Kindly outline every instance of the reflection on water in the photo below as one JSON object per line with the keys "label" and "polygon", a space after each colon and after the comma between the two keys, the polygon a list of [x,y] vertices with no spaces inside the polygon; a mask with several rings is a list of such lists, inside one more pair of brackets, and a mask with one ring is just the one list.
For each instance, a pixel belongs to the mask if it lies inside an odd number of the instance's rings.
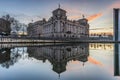
{"label": "reflection on water", "polygon": [[[13,65],[15,64],[13,63],[16,63],[19,59],[23,58],[24,52],[24,47],[22,48],[1,48],[0,51],[1,55],[0,53],[0,62],[2,67],[8,68]],[[19,52],[23,51],[22,52],[22,53]],[[20,51],[20,49],[21,49],[21,50]]]}
{"label": "reflection on water", "polygon": [[59,74],[67,70],[66,69],[67,62],[72,60],[76,61],[76,60],[80,61],[84,63],[84,62],[88,61],[89,51],[89,45],[87,44],[83,44],[85,45],[73,46],[75,45],[71,46],[54,46],[50,47],[52,46],[44,47],[28,47],[29,58],[30,57],[34,57],[35,59],[42,60],[44,62],[46,61],[44,60],[49,60],[49,62],[53,65],[53,69],[52,70]]}
{"label": "reflection on water", "polygon": [[[0,65],[1,63],[3,68],[5,65],[4,64],[8,61],[10,60],[10,48],[3,48],[1,49],[0,50]],[[7,69],[9,65],[6,65],[6,67]]]}
{"label": "reflection on water", "polygon": [[120,45],[116,43],[113,45],[115,46],[114,49],[114,74],[115,76],[119,76],[120,75],[119,64],[120,51]]}
{"label": "reflection on water", "polygon": [[[34,45],[35,46],[29,46],[25,47],[17,45],[8,45],[8,46],[1,44],[0,49],[0,63],[1,67],[0,68],[0,72],[2,71],[3,73],[0,77],[1,80],[8,80],[13,79],[18,80],[22,79],[24,80],[28,79],[37,80],[55,80],[59,79],[64,80],[81,80],[79,79],[86,80],[115,80],[120,77],[115,78],[116,74],[118,77],[119,73],[119,62],[118,55],[114,57],[113,57],[114,51],[116,55],[117,51],[119,48],[116,43],[114,48],[114,44],[103,44],[99,43],[95,44],[91,43],[83,43],[79,44],[68,44],[50,45],[40,45],[39,47]],[[113,63],[113,58],[115,59],[115,66]],[[112,50],[114,49],[115,51]]]}

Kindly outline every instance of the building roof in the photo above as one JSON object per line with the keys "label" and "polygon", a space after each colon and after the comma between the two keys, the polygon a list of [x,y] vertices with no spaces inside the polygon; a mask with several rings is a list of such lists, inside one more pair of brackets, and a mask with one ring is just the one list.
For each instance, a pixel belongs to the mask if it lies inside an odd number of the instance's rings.
{"label": "building roof", "polygon": [[63,12],[67,12],[66,11],[60,8],[57,8],[57,9],[53,11],[53,13],[59,11],[59,10]]}
{"label": "building roof", "polygon": [[59,11],[65,12],[66,14],[66,11],[65,10],[60,8],[60,3],[59,6],[55,11],[54,9],[53,13]]}

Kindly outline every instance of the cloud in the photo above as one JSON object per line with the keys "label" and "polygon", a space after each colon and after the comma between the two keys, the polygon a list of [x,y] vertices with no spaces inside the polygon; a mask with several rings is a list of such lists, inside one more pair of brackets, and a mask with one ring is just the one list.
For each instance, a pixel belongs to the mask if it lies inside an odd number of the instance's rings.
{"label": "cloud", "polygon": [[34,21],[35,21],[39,20],[37,16],[32,16],[24,15],[20,15],[22,16],[17,16],[16,19],[18,19],[20,22],[28,24],[29,23],[33,20]]}
{"label": "cloud", "polygon": [[62,9],[66,10],[67,11],[67,15],[68,19],[76,20],[77,19],[81,19],[83,13],[84,14],[87,15],[78,8],[80,7],[73,6],[66,4]]}
{"label": "cloud", "polygon": [[41,20],[41,17],[36,15],[31,16],[24,14],[20,14],[14,15],[16,14],[11,14],[14,18],[20,21],[20,23],[24,23],[27,24],[31,22],[33,21],[31,20],[36,21]]}
{"label": "cloud", "polygon": [[73,20],[80,19],[82,17],[79,15],[74,15],[72,16],[68,16],[68,18]]}
{"label": "cloud", "polygon": [[42,18],[40,16],[34,15],[30,16],[23,13],[18,13],[18,14],[7,12],[0,12],[0,17],[2,17],[4,15],[8,14],[12,17],[13,17],[21,23],[23,23],[27,24],[31,22],[32,20],[35,21],[40,20]]}
{"label": "cloud", "polygon": [[91,57],[88,57],[88,61],[94,64],[102,66],[103,64],[100,62]]}
{"label": "cloud", "polygon": [[95,19],[100,17],[104,14],[101,13],[97,13],[97,14],[92,15],[87,18],[89,22],[90,21],[95,20]]}
{"label": "cloud", "polygon": [[96,19],[102,16],[103,14],[103,12],[91,15],[89,13],[85,14],[87,13],[81,11],[80,9],[73,6],[66,5],[63,9],[65,9],[68,13],[67,12],[68,18],[68,19],[72,19],[73,20],[77,19],[81,19],[83,14],[86,16],[90,16],[86,18],[90,21],[91,21]]}
{"label": "cloud", "polygon": [[116,2],[112,4],[109,8],[111,9],[112,8],[120,8],[120,1],[116,1]]}
{"label": "cloud", "polygon": [[103,12],[106,13],[113,11],[113,8],[120,8],[120,1],[115,1],[115,2],[108,6]]}

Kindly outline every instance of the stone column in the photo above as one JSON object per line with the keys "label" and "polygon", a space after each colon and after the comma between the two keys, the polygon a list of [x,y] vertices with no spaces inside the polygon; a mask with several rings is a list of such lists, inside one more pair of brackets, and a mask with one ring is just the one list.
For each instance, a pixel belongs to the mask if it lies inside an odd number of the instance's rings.
{"label": "stone column", "polygon": [[120,9],[114,9],[114,41],[120,41],[120,26],[119,19],[120,15],[119,17],[120,12],[119,14]]}
{"label": "stone column", "polygon": [[117,43],[115,43],[114,46],[114,76],[120,76],[120,72],[119,68],[120,69],[119,65],[120,61],[119,63],[119,56],[120,52],[119,48],[120,50],[120,45]]}

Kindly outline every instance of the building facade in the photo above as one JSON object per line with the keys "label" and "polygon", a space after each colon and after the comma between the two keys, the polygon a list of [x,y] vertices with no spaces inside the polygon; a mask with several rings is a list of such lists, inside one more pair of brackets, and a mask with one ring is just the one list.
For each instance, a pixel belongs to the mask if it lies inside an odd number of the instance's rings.
{"label": "building facade", "polygon": [[30,23],[27,30],[28,32],[28,36],[31,37],[40,37],[55,38],[75,38],[88,37],[89,35],[89,26],[88,21],[83,15],[83,19],[75,20],[71,21],[73,20],[68,20],[66,14],[67,12],[59,7],[59,8],[53,11],[52,13],[52,17],[47,21],[45,19],[32,23]]}
{"label": "building facade", "polygon": [[0,18],[0,35],[9,35],[11,31],[10,22],[4,19]]}

